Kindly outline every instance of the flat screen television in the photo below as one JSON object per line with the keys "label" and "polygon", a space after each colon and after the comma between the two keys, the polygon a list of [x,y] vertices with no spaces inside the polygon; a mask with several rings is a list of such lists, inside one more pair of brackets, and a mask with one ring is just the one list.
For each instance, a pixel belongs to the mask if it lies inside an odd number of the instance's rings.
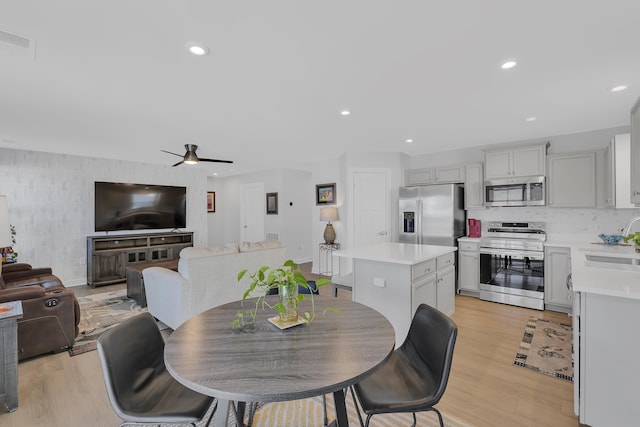
{"label": "flat screen television", "polygon": [[186,228],[186,187],[106,182],[95,182],[95,231],[142,230]]}

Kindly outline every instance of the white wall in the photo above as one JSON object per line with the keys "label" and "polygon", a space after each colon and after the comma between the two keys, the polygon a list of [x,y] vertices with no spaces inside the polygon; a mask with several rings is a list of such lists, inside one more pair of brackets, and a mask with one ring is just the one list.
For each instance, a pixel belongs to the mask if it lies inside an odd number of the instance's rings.
{"label": "white wall", "polygon": [[36,267],[50,266],[55,274],[67,285],[87,284],[86,260],[87,250],[86,239],[87,235],[106,235],[94,232],[94,181],[104,181],[187,186],[187,231],[194,231],[194,245],[205,245],[207,240],[206,195],[207,182],[205,171],[199,168],[173,167],[57,154],[0,148],[0,193],[8,196],[10,221],[16,228],[16,247],[20,261],[29,263]]}
{"label": "white wall", "polygon": [[[288,169],[274,169],[256,173],[240,175],[222,179],[216,178],[209,178],[209,191],[216,191],[217,204],[215,213],[210,213],[209,224],[215,231],[210,232],[208,244],[212,246],[219,246],[228,243],[239,242],[241,238],[240,209],[240,193],[242,185],[254,183],[263,183],[265,192],[265,205],[264,209],[265,227],[265,232],[274,232],[280,234],[280,238],[287,250],[287,257],[297,262],[309,262],[312,256],[311,241],[312,226],[310,219],[314,198],[311,186],[311,172]],[[266,215],[266,193],[278,192],[278,215]]]}

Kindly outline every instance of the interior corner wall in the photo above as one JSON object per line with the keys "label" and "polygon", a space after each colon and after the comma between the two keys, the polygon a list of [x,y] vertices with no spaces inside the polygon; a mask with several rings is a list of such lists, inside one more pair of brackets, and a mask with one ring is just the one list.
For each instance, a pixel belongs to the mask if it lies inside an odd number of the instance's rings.
{"label": "interior corner wall", "polygon": [[87,251],[86,236],[107,234],[94,232],[94,181],[104,181],[183,186],[187,187],[187,231],[194,231],[194,245],[205,245],[207,240],[206,194],[207,180],[205,170],[198,168],[172,168],[167,166],[31,151],[0,148],[0,168],[2,175],[0,182],[0,194],[7,195],[9,206],[10,223],[16,227],[16,249],[19,254],[18,260],[39,267],[51,267],[54,273],[68,286],[87,284]]}
{"label": "interior corner wall", "polygon": [[[259,182],[264,184],[265,193],[278,192],[278,215],[264,213],[265,223],[265,232],[278,233],[283,244],[287,249],[287,257],[298,262],[306,262],[311,260],[311,234],[310,213],[313,197],[313,192],[309,190],[311,178],[310,172],[287,169],[275,169],[255,173],[239,175],[215,180],[216,196],[219,201],[216,210],[220,209],[220,215],[216,212],[214,221],[216,225],[216,235],[210,236],[209,241],[210,245],[217,246],[228,243],[239,242],[241,237],[240,228],[240,194],[242,185]],[[210,184],[213,189],[213,184],[210,178]]]}
{"label": "interior corner wall", "polygon": [[211,247],[218,246],[222,246],[225,244],[224,237],[224,229],[225,225],[224,220],[224,215],[227,210],[225,205],[222,201],[225,193],[224,188],[224,182],[221,178],[209,177],[207,179],[207,192],[215,192],[215,207],[214,212],[208,212],[207,215],[208,234],[207,239],[207,246]]}

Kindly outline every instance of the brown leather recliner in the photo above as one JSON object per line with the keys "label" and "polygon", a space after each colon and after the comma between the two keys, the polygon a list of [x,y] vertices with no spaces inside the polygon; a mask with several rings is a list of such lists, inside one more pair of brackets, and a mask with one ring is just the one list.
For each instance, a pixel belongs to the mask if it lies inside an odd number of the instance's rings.
{"label": "brown leather recliner", "polygon": [[[3,266],[2,277],[0,281],[0,303],[4,302],[20,300],[22,304],[23,318],[18,321],[18,347],[20,360],[50,352],[57,352],[72,346],[78,333],[78,326],[80,318],[80,311],[78,302],[73,292],[65,287],[55,275],[45,274],[47,269],[24,269],[19,277],[6,275]],[[32,277],[27,274],[28,270],[32,272]]]}

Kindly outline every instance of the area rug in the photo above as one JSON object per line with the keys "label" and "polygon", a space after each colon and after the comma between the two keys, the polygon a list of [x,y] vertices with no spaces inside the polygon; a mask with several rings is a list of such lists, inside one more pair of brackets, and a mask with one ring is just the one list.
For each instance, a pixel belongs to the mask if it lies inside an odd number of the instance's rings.
{"label": "area rug", "polygon": [[573,378],[572,339],[572,326],[547,320],[530,317],[526,327],[524,335],[515,358],[514,364],[553,377],[572,382]]}
{"label": "area rug", "polygon": [[[148,310],[141,307],[135,300],[127,298],[126,293],[126,288],[121,290],[96,294],[78,298],[81,313],[81,317],[79,325],[79,334],[74,344],[69,350],[69,355],[74,356],[95,350],[98,337],[103,333],[113,327],[125,320]],[[167,326],[159,322],[160,330],[167,329]]]}
{"label": "area rug", "polygon": [[[269,403],[262,406],[255,414],[252,427],[319,427],[323,425],[322,397],[318,396],[313,398],[286,402]],[[413,422],[411,414],[383,414],[372,417],[369,427],[388,427],[409,426]],[[417,414],[417,424],[421,427],[434,427],[439,426],[438,417],[434,412],[423,412]],[[358,418],[350,392],[346,398],[349,425],[360,426]],[[444,423],[447,427],[470,427],[471,425],[442,412]],[[327,413],[329,422],[335,419],[335,409],[332,395],[327,395]]]}

